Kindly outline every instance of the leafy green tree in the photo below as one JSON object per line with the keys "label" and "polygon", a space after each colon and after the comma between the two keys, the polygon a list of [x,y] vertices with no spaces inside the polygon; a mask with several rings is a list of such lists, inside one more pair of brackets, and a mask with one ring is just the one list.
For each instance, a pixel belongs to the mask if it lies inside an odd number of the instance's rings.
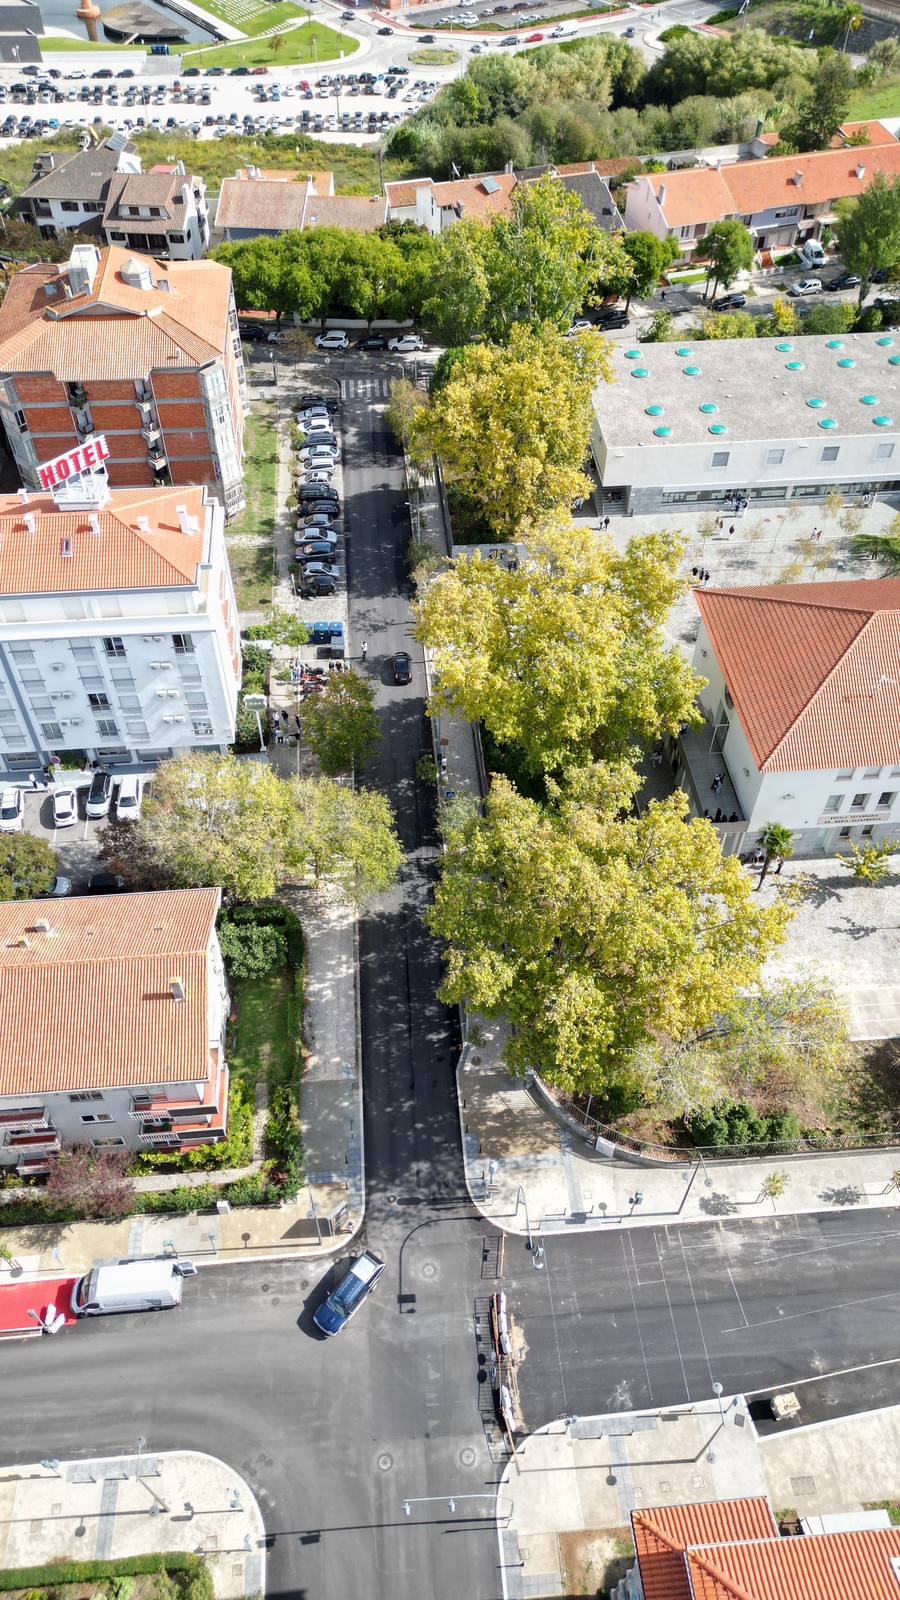
{"label": "leafy green tree", "polygon": [[831,305],[814,305],[808,308],[807,314],[799,320],[797,331],[805,335],[829,335],[847,332],[853,328],[856,318],[856,309],[850,301]]}
{"label": "leafy green tree", "polygon": [[754,251],[752,239],[748,229],[738,218],[727,218],[713,224],[696,245],[696,255],[707,262],[707,280],[705,293],[708,294],[711,286],[714,295],[720,284],[727,288],[742,270],[749,270],[753,263]]}
{"label": "leafy green tree", "polygon": [[686,798],[680,790],[664,803],[650,802],[638,817],[631,806],[639,777],[627,766],[580,769],[572,786],[556,793],[556,805],[546,808],[520,795],[504,777],[495,778],[483,813],[472,803],[452,802],[444,816],[445,857],[442,877],[427,921],[446,946],[446,973],[441,998],[511,1023],[506,1061],[519,1072],[534,1067],[560,1088],[600,1094],[627,1077],[626,1058],[650,1035],[685,1036],[707,1025],[738,988],[754,983],[763,960],[782,937],[787,917],[784,908],[758,909],[739,861],[722,855],[713,827],[704,819],[688,819]]}
{"label": "leafy green tree", "polygon": [[862,847],[851,841],[850,847],[851,855],[847,856],[837,853],[837,859],[849,867],[855,879],[860,882],[873,884],[879,882],[891,873],[889,858],[900,848],[897,840],[888,840],[877,844],[868,840]]}
{"label": "leafy green tree", "polygon": [[277,646],[287,646],[298,649],[309,641],[309,631],[301,619],[285,609],[275,606],[262,623],[249,625],[243,631],[243,638],[251,640],[266,640]]}
{"label": "leafy green tree", "polygon": [[287,957],[287,942],[284,932],[276,926],[253,923],[234,923],[226,917],[220,922],[219,933],[220,946],[230,974],[237,978],[253,978],[265,976],[283,966]]}
{"label": "leafy green tree", "polygon": [[801,152],[826,149],[846,117],[854,79],[853,70],[845,54],[821,51],[810,95],[800,103],[795,121],[783,131],[787,139]]}
{"label": "leafy green tree", "polygon": [[668,342],[675,337],[674,320],[672,313],[664,309],[660,309],[652,314],[646,331],[641,336],[641,342],[646,343]]}
{"label": "leafy green tree", "polygon": [[409,380],[402,377],[391,381],[389,402],[385,412],[385,418],[395,437],[404,445],[408,443],[415,420],[426,402],[421,390]]}
{"label": "leafy green tree", "polygon": [[404,856],[395,831],[393,811],[384,796],[363,788],[353,789],[326,779],[316,780],[303,779],[296,783],[298,803],[305,820],[307,868],[314,884],[338,888],[348,900],[361,901],[388,888],[394,882]]}
{"label": "leafy green tree", "polygon": [[623,557],[593,531],[561,518],[535,529],[529,540],[529,558],[512,571],[475,553],[446,567],[426,586],[417,603],[417,636],[435,652],[436,678],[432,707],[485,725],[498,742],[517,746],[530,772],[546,772],[598,757],[626,755],[640,739],[653,740],[695,718],[694,703],[698,683],[679,652],[666,644],[662,627],[684,585],[676,573],[682,549],[681,535],[671,532],[650,533],[631,539]]}
{"label": "leafy green tree", "polygon": [[330,675],[325,681],[322,692],[306,707],[302,720],[304,738],[325,773],[331,776],[361,768],[377,749],[381,736],[380,721],[374,705],[374,688],[371,682],[355,672]]}
{"label": "leafy green tree", "polygon": [[478,343],[465,348],[446,383],[413,420],[409,440],[414,455],[423,461],[439,455],[448,480],[456,480],[479,504],[487,521],[501,539],[514,537],[520,526],[588,494],[589,485],[581,470],[588,447],[592,417],[592,392],[599,379],[611,380],[608,342],[594,331],[569,340],[548,329],[536,331],[517,323],[511,330],[508,348]]}
{"label": "leafy green tree", "polygon": [[693,96],[734,96],[751,89],[771,88],[794,75],[804,81],[812,76],[810,55],[794,43],[776,37],[756,28],[747,28],[735,33],[707,37],[691,32],[672,41],[648,72],[643,83],[642,95],[645,104],[658,104],[673,107]]}
{"label": "leafy green tree", "polygon": [[900,575],[900,513],[896,513],[883,532],[876,533],[872,532],[858,533],[852,538],[852,548],[854,553],[871,557],[881,561],[886,572],[892,576]]}
{"label": "leafy green tree", "polygon": [[869,185],[857,199],[838,202],[837,240],[841,257],[847,269],[860,277],[858,300],[861,306],[868,292],[873,273],[880,268],[892,268],[900,259],[900,177],[888,179],[883,171],[876,171]]}
{"label": "leafy green tree", "polygon": [[16,900],[31,899],[44,893],[50,886],[58,870],[58,856],[45,839],[23,832],[16,834],[0,834],[0,900]]}
{"label": "leafy green tree", "polygon": [[761,888],[772,862],[777,860],[776,875],[780,872],[783,861],[790,858],[793,853],[793,832],[785,825],[775,822],[765,825],[759,833],[757,843],[763,854],[764,858],[759,879],[756,886],[757,891]]}
{"label": "leafy green tree", "polygon": [[626,292],[626,311],[630,308],[632,296],[637,295],[642,297],[652,293],[665,270],[679,256],[679,246],[673,238],[668,237],[661,239],[654,234],[644,231],[636,231],[625,234],[622,240],[622,247],[631,265]]}
{"label": "leafy green tree", "polygon": [[486,324],[490,293],[485,250],[486,226],[475,218],[463,218],[460,222],[441,233],[428,296],[423,306],[422,321],[444,345],[454,347],[466,345],[470,338],[482,332]]}

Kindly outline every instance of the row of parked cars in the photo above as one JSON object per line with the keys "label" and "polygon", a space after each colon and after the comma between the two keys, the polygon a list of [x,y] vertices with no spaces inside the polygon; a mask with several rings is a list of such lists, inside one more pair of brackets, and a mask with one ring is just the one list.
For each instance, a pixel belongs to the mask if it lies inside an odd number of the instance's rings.
{"label": "row of parked cars", "polygon": [[[117,778],[103,768],[94,772],[89,786],[53,785],[52,812],[54,829],[63,829],[73,826],[79,821],[79,794],[84,792],[86,820],[103,820],[109,816],[115,800],[115,820],[133,822],[140,817],[143,795],[143,780],[137,775],[127,774]],[[24,829],[24,798],[29,789],[11,785],[0,790],[0,832],[13,833]]]}
{"label": "row of parked cars", "polygon": [[341,503],[334,480],[341,458],[341,448],[338,435],[339,402],[318,393],[302,394],[295,419],[300,441],[296,448],[293,472],[298,511],[294,535],[295,558],[299,565],[298,591],[303,599],[335,594],[341,574],[337,559],[341,520]]}
{"label": "row of parked cars", "polygon": [[[380,334],[367,334],[356,340],[356,348],[369,352],[386,350],[395,353],[410,353],[420,351],[424,348],[424,342],[420,336],[412,333],[408,333],[388,338]],[[318,349],[326,351],[344,351],[350,348],[350,336],[345,330],[335,329],[317,335],[314,342]]]}

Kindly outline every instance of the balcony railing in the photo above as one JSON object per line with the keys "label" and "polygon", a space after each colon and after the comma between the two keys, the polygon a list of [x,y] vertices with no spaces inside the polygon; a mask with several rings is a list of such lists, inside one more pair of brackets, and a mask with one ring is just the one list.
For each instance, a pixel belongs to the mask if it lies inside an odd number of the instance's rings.
{"label": "balcony railing", "polygon": [[8,1135],[6,1141],[7,1148],[20,1149],[24,1152],[57,1154],[61,1147],[60,1136],[54,1128],[48,1127],[37,1131],[12,1134]]}
{"label": "balcony railing", "polygon": [[42,1131],[50,1129],[51,1125],[48,1121],[43,1107],[26,1107],[28,1108],[10,1109],[0,1112],[0,1133],[6,1133],[36,1131]]}
{"label": "balcony railing", "polygon": [[149,463],[154,470],[159,471],[165,470],[168,464],[167,457],[163,451],[157,447],[149,446],[148,452]]}
{"label": "balcony railing", "polygon": [[172,1131],[154,1132],[146,1132],[142,1130],[140,1136],[142,1144],[154,1146],[163,1146],[174,1149],[178,1147],[180,1140],[178,1135]]}

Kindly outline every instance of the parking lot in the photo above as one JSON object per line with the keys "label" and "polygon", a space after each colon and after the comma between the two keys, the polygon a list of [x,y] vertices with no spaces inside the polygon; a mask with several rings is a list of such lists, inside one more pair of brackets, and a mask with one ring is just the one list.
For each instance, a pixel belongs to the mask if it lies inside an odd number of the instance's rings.
{"label": "parking lot", "polygon": [[[46,840],[59,855],[59,875],[69,880],[75,893],[87,892],[90,877],[98,870],[99,835],[115,812],[115,789],[124,774],[114,776],[114,791],[109,817],[96,820],[86,818],[85,805],[93,774],[82,771],[72,772],[58,769],[57,779],[37,789],[29,777],[12,779],[3,785],[3,792],[10,788],[19,789],[23,804],[23,831]],[[54,794],[59,791],[75,789],[77,797],[77,821],[72,825],[58,828],[54,822]]]}

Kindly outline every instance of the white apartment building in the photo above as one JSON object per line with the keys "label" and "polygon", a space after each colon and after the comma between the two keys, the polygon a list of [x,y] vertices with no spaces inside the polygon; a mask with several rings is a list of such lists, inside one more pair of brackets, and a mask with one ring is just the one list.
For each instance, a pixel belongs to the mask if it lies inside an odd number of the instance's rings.
{"label": "white apartment building", "polygon": [[593,397],[592,448],[603,505],[625,514],[656,512],[672,506],[715,506],[737,493],[752,502],[819,501],[833,488],[847,495],[900,488],[900,334],[853,333],[834,337],[818,336],[630,345],[626,340],[612,347],[614,384],[599,383]]}
{"label": "white apartment building", "polygon": [[229,1073],[223,1048],[230,1001],[215,924],[222,891],[210,888],[0,903],[0,1031],[5,1042],[0,1072],[0,1170],[14,1169],[24,1176],[45,1175],[62,1149],[70,1145],[178,1152],[223,1140],[227,1131]]}
{"label": "white apartment building", "polygon": [[[31,770],[54,754],[110,764],[152,764],[184,749],[225,750],[233,740],[240,675],[239,623],[225,546],[223,508],[205,487],[109,489],[103,465],[61,478],[51,490],[0,497],[0,771],[10,774]],[[105,441],[94,436],[94,454],[101,454]],[[69,468],[69,456],[54,466]]]}
{"label": "white apartment building", "polygon": [[685,730],[669,748],[680,783],[690,796],[694,814],[707,814],[716,825],[726,853],[746,848],[766,824],[778,821],[793,830],[795,855],[810,856],[900,837],[900,578],[873,579],[694,591],[702,619],[693,659],[694,670],[708,681],[698,697],[705,721],[699,731]]}

